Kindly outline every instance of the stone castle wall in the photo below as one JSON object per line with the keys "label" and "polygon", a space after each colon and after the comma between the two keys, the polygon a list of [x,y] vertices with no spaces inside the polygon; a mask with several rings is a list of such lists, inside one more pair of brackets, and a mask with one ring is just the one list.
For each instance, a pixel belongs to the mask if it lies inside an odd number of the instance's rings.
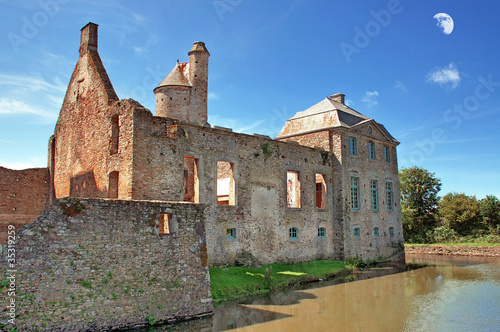
{"label": "stone castle wall", "polygon": [[0,166],[0,243],[5,243],[7,236],[7,229],[8,225],[13,225],[18,228],[27,223],[30,223],[43,213],[47,205],[49,192],[49,173],[47,168],[39,168],[19,170],[11,170]]}
{"label": "stone castle wall", "polygon": [[[374,125],[365,124],[351,131],[342,131],[341,140],[337,140],[337,144],[341,144],[342,158],[342,170],[343,195],[345,209],[344,215],[345,257],[361,257],[366,260],[375,259],[382,256],[387,257],[396,252],[400,253],[403,240],[403,233],[401,221],[399,181],[398,176],[396,149],[394,145],[386,143],[381,134]],[[350,181],[353,176],[359,178],[359,209],[351,209],[351,185]],[[371,206],[371,180],[377,180],[377,192],[378,208],[374,210]],[[385,182],[392,182],[392,209],[387,208]],[[357,155],[351,157],[349,147],[349,137],[356,137]],[[373,142],[375,146],[375,159],[371,160],[368,155],[368,142]],[[383,152],[383,146],[390,147],[390,163],[385,162]],[[359,238],[354,236],[354,228],[360,228]],[[394,236],[389,233],[391,226],[394,231]],[[379,235],[375,235],[375,228],[379,228]],[[370,133],[368,127],[372,127],[372,133]]]}
{"label": "stone castle wall", "polygon": [[[234,133],[224,128],[213,128],[195,125],[152,116],[151,112],[137,111],[134,115],[135,120],[134,145],[134,172],[133,195],[135,199],[183,200],[183,171],[184,157],[196,158],[199,188],[199,202],[207,205],[207,239],[210,264],[217,265],[233,264],[238,254],[245,252],[250,253],[263,263],[282,261],[293,262],[337,257],[338,253],[340,230],[335,225],[332,206],[331,166],[323,151],[294,144],[281,142],[262,137]],[[232,163],[235,186],[234,205],[218,205],[217,200],[217,160]],[[301,208],[287,208],[287,170],[299,171],[301,186]],[[316,209],[316,191],[315,177],[316,173],[325,175],[328,184],[326,209]],[[289,230],[292,226],[299,230],[298,239],[289,239]],[[318,237],[318,227],[324,227],[326,231],[325,237]],[[235,229],[236,237],[227,236],[228,229]]]}
{"label": "stone castle wall", "polygon": [[[94,330],[140,326],[156,322],[182,319],[213,312],[207,260],[204,220],[204,205],[184,203],[125,201],[116,200],[65,198],[56,201],[44,214],[31,224],[16,230],[15,248],[16,262],[11,269],[15,271],[17,327],[22,331],[65,329],[67,331]],[[170,214],[170,235],[159,234],[159,214]],[[7,267],[6,257],[7,248],[4,244],[0,265]],[[1,307],[6,308],[9,297],[4,293]],[[2,279],[10,276],[4,268]]]}

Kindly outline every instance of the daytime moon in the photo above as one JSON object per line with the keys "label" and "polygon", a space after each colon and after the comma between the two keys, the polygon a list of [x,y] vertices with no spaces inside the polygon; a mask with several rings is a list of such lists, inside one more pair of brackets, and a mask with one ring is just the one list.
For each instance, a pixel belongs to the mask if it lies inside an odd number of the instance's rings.
{"label": "daytime moon", "polygon": [[439,13],[433,16],[433,18],[437,20],[437,26],[443,29],[443,33],[448,35],[451,34],[454,28],[454,23],[452,17],[445,13]]}

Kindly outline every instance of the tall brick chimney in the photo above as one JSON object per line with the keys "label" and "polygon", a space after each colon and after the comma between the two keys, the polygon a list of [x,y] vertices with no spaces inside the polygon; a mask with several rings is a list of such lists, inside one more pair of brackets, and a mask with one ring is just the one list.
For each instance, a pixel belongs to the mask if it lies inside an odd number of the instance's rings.
{"label": "tall brick chimney", "polygon": [[341,93],[337,93],[329,97],[329,99],[340,103],[345,105],[345,95]]}
{"label": "tall brick chimney", "polygon": [[90,22],[81,29],[81,39],[79,51],[80,57],[89,51],[97,51],[98,45],[98,25]]}

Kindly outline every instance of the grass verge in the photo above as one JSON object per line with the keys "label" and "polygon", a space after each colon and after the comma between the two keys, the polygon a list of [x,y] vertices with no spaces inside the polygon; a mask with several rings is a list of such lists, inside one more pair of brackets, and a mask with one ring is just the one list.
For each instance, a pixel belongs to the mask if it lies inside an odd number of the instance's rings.
{"label": "grass verge", "polygon": [[245,296],[258,293],[266,292],[270,290],[283,289],[290,286],[322,279],[333,276],[345,271],[350,271],[353,267],[345,262],[332,260],[321,260],[319,261],[307,262],[290,265],[280,263],[268,264],[261,267],[250,268],[240,267],[217,268],[215,267],[210,269],[210,275],[213,300],[217,302],[232,298]]}
{"label": "grass verge", "polygon": [[492,243],[479,241],[477,242],[468,242],[448,243],[439,243],[419,244],[413,244],[405,243],[405,246],[500,246],[500,243]]}

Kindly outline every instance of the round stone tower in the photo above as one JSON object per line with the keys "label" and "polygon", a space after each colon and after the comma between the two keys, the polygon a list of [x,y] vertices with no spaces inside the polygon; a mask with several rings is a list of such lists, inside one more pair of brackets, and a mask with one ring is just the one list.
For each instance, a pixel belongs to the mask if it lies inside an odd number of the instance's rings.
{"label": "round stone tower", "polygon": [[174,68],[167,76],[154,90],[156,97],[155,116],[167,117],[196,123],[203,124],[207,124],[207,100],[208,78],[208,58],[210,55],[203,42],[195,42],[188,54],[190,59],[189,62],[183,63],[178,62]]}

